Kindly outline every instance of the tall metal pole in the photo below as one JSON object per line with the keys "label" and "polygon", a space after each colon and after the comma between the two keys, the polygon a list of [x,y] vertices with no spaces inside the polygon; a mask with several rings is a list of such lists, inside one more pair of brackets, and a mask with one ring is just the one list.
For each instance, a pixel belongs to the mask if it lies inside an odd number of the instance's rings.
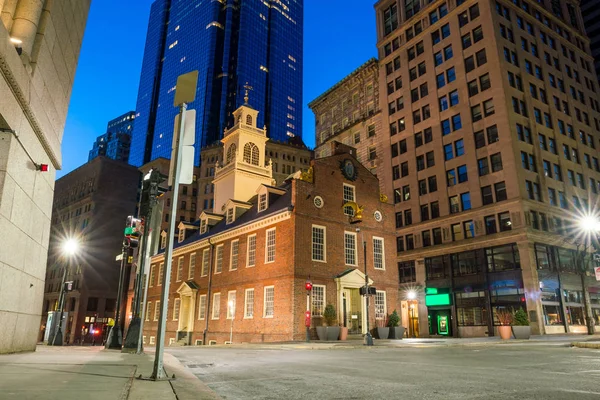
{"label": "tall metal pole", "polygon": [[366,242],[364,239],[364,235],[361,231],[361,238],[363,242],[363,255],[364,265],[365,283],[365,287],[366,295],[365,293],[366,309],[366,326],[365,345],[369,346],[373,346],[373,339],[370,333],[369,326],[369,286],[368,280],[369,282],[367,267],[367,258],[366,251],[367,247]]}
{"label": "tall metal pole", "polygon": [[67,274],[68,264],[64,267],[61,285],[61,289],[59,299],[60,317],[58,321],[58,326],[53,338],[52,343],[53,346],[62,346],[63,344],[62,322],[64,317],[64,306],[66,294],[65,291],[65,286],[66,278]]}
{"label": "tall metal pole", "polygon": [[111,329],[105,348],[110,349],[120,349],[122,345],[122,341],[119,340],[119,337],[122,336],[120,325],[120,319],[121,303],[123,288],[123,284],[125,271],[125,267],[128,255],[127,247],[123,246],[122,251],[122,255],[119,279],[118,291],[116,308],[114,325]]}
{"label": "tall metal pole", "polygon": [[154,362],[153,371],[150,379],[155,380],[163,379],[166,377],[163,366],[164,346],[164,337],[166,329],[166,321],[172,261],[171,256],[173,249],[174,236],[178,199],[178,192],[181,168],[181,156],[183,145],[182,139],[185,123],[185,112],[187,108],[187,103],[182,103],[180,107],[180,117],[179,132],[176,132],[176,149],[173,160],[170,161],[175,163],[175,168],[173,177],[171,215],[167,237],[167,246],[164,253],[164,259],[165,267],[163,273],[163,284],[161,296],[161,309],[158,327],[155,358]]}

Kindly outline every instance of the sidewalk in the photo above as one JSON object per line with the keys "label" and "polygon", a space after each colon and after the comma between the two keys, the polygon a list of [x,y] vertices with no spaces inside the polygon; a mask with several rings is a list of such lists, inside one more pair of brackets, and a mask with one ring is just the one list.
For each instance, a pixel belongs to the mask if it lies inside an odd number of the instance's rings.
{"label": "sidewalk", "polygon": [[164,399],[218,399],[219,397],[190,373],[171,355],[165,353],[165,370],[169,376],[175,375],[177,379],[157,382],[135,378],[150,376],[153,368],[153,354],[134,355],[121,353],[113,350],[104,350],[102,346],[90,347],[70,346],[60,347],[38,346],[36,352],[4,355],[0,355],[0,398],[25,400],[34,399],[58,399],[65,400],[74,399],[123,400],[127,399],[138,400],[151,398]]}
{"label": "sidewalk", "polygon": [[[499,337],[455,338],[414,338],[398,340],[386,339],[374,339],[374,347],[403,348],[446,347],[461,347],[480,346],[503,345],[521,345],[525,344],[534,345],[547,345],[562,346],[566,347],[575,346],[575,343],[584,343],[589,342],[596,343],[600,349],[600,334],[590,335],[571,334],[573,335],[533,335],[529,340],[503,340]],[[360,348],[367,348],[363,343],[362,339],[352,339],[345,341],[327,341],[311,340],[311,342],[290,342],[268,343],[243,343],[227,345],[220,345],[217,347],[228,347],[274,349],[303,349],[318,350],[337,349]]]}

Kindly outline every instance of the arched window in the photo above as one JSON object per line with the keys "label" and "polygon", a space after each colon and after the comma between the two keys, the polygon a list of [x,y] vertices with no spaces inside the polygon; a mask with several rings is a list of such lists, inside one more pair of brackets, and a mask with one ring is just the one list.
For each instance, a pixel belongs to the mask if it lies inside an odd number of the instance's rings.
{"label": "arched window", "polygon": [[226,160],[226,164],[228,164],[234,160],[236,155],[237,148],[235,144],[231,144],[227,151]]}
{"label": "arched window", "polygon": [[246,124],[248,125],[252,125],[252,117],[251,115],[247,115],[246,118]]}
{"label": "arched window", "polygon": [[257,146],[255,144],[250,142],[251,143],[247,143],[244,147],[244,156],[243,158],[245,162],[251,164],[255,165],[259,165],[259,150]]}

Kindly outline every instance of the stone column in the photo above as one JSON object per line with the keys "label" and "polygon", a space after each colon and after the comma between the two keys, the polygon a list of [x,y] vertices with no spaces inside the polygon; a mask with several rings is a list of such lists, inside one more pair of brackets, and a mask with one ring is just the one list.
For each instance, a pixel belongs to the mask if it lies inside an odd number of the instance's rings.
{"label": "stone column", "polygon": [[44,4],[43,0],[19,0],[17,4],[13,20],[13,24],[11,30],[11,36],[19,39],[23,42],[21,46],[23,50],[24,55],[30,56],[32,52],[34,43],[37,35],[38,27]]}
{"label": "stone column", "polygon": [[544,328],[543,311],[541,303],[539,281],[537,271],[537,265],[535,253],[534,243],[527,241],[519,241],[517,244],[521,264],[523,283],[525,294],[526,304],[528,315],[530,319],[531,333],[535,335],[545,334]]}
{"label": "stone column", "polygon": [[0,11],[1,11],[0,16],[8,32],[10,32],[13,24],[13,19],[17,3],[18,0],[0,0],[0,6],[1,4]]}

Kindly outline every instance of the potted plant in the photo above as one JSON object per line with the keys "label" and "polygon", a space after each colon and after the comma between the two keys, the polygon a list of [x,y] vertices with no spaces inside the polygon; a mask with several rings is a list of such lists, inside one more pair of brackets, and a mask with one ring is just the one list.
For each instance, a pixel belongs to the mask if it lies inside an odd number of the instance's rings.
{"label": "potted plant", "polygon": [[337,324],[337,316],[335,308],[332,304],[328,304],[325,308],[323,316],[327,325],[326,329],[327,333],[326,336],[328,341],[334,341],[338,340],[340,332],[340,328]]}
{"label": "potted plant", "polygon": [[514,317],[513,333],[516,339],[529,339],[531,335],[531,329],[527,313],[521,308],[515,312]]}
{"label": "potted plant", "polygon": [[497,309],[496,312],[497,318],[500,324],[498,330],[500,335],[503,340],[509,340],[511,337],[511,326],[513,322],[513,314],[509,310],[503,309]]}
{"label": "potted plant", "polygon": [[342,325],[344,324],[340,324],[340,340],[343,341],[347,340],[348,332],[348,327],[344,326]]}
{"label": "potted plant", "polygon": [[389,338],[392,339],[402,339],[402,338],[404,334],[405,328],[401,326],[399,326],[400,318],[396,310],[394,310],[392,314],[388,317],[388,326],[390,327],[390,331]]}
{"label": "potted plant", "polygon": [[377,326],[377,331],[379,339],[386,339],[389,337],[389,333],[390,329],[387,323],[386,318],[385,316],[384,318],[378,319],[376,320]]}
{"label": "potted plant", "polygon": [[317,335],[320,341],[325,341],[327,340],[327,328],[324,324],[323,326],[324,321],[322,319],[322,324],[318,326],[316,326]]}

